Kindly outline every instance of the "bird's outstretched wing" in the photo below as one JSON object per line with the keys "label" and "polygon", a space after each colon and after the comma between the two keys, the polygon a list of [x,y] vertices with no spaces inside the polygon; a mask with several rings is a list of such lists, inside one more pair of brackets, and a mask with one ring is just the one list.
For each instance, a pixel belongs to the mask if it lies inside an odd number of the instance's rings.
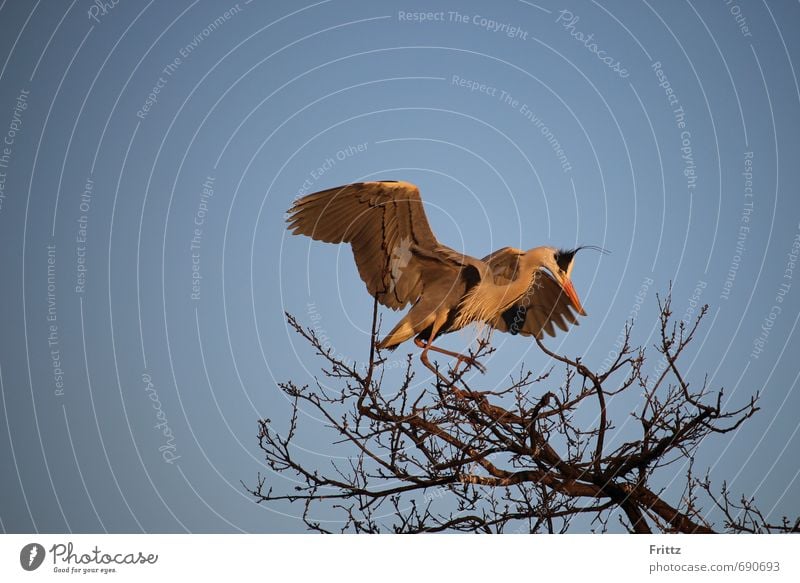
{"label": "bird's outstretched wing", "polygon": [[[544,332],[551,336],[556,334],[555,326],[566,332],[569,325],[580,325],[568,298],[559,285],[546,271],[540,269],[533,276],[533,280],[526,294],[518,301],[500,315],[492,324],[496,329],[513,334],[532,335],[541,339]],[[511,282],[519,276],[519,258],[524,251],[508,247],[504,247],[494,252],[483,259],[489,266],[497,284]]]}
{"label": "bird's outstretched wing", "polygon": [[333,243],[350,242],[360,275],[370,293],[384,305],[393,309],[399,309],[419,299],[427,279],[431,277],[431,263],[440,264],[447,269],[441,275],[451,274],[455,278],[466,261],[464,256],[438,242],[429,225],[418,188],[409,182],[376,181],[351,184],[307,195],[294,202],[287,219],[288,229],[294,234],[303,234],[317,240]]}

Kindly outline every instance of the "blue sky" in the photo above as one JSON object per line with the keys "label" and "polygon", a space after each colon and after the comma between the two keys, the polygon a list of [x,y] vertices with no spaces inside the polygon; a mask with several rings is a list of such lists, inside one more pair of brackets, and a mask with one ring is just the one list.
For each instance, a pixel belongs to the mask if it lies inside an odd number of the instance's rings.
{"label": "blue sky", "polygon": [[[754,494],[771,517],[798,513],[798,354],[800,209],[798,198],[800,95],[795,67],[800,6],[787,2],[453,2],[423,3],[326,1],[307,4],[256,1],[227,4],[212,2],[120,3],[102,13],[90,6],[5,2],[0,9],[0,128],[7,150],[0,151],[2,265],[2,448],[0,517],[4,531],[199,531],[302,532],[298,509],[257,507],[241,486],[265,469],[256,442],[257,418],[285,419],[288,408],[277,381],[312,382],[321,364],[285,325],[285,310],[325,335],[339,355],[361,361],[367,356],[371,303],[348,249],[288,236],[284,214],[297,195],[364,179],[405,179],[420,186],[432,228],[443,243],[478,257],[500,247],[600,245],[611,254],[579,253],[572,278],[589,315],[575,331],[549,341],[550,347],[602,367],[627,319],[636,316],[635,342],[652,346],[657,324],[656,296],[672,288],[675,315],[690,318],[706,302],[710,312],[684,365],[692,381],[724,386],[732,407],[761,391],[761,412],[736,433],[703,444],[697,461],[717,482],[727,479],[734,493]],[[521,364],[540,371],[550,363],[529,340],[496,334],[484,386],[501,386]],[[332,446],[322,423],[309,414],[298,444],[307,460],[322,467],[348,451]],[[637,394],[612,404],[621,420],[638,404]],[[461,332],[443,340],[442,346],[462,350],[473,337]],[[384,310],[385,330],[401,316]],[[270,476],[278,488],[292,486],[284,476]]]}

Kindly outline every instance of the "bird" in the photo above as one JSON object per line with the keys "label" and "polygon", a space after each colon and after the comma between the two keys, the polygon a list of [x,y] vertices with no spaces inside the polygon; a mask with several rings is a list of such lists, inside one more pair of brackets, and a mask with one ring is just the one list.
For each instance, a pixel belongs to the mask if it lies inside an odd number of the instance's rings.
{"label": "bird", "polygon": [[579,325],[577,315],[587,316],[571,280],[576,253],[589,245],[568,250],[543,245],[525,251],[511,247],[504,247],[480,259],[459,252],[439,242],[430,227],[419,188],[410,182],[385,180],[353,183],[305,195],[294,201],[286,216],[287,228],[293,235],[304,235],[320,242],[350,243],[359,274],[369,292],[379,303],[393,310],[412,306],[389,333],[375,345],[380,349],[394,349],[411,338],[421,350],[420,361],[441,378],[427,355],[431,350],[455,358],[454,373],[462,362],[485,372],[485,367],[472,357],[436,346],[432,343],[441,336],[475,323],[484,323],[499,331],[542,339],[543,334],[554,336],[556,327],[565,332],[570,325]]}

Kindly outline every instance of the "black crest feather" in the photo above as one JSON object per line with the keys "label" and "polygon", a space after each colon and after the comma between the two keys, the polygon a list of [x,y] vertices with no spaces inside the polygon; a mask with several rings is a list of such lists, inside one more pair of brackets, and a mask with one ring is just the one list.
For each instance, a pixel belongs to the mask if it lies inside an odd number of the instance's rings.
{"label": "black crest feather", "polygon": [[604,254],[608,254],[608,251],[600,247],[592,245],[582,245],[572,249],[560,249],[556,251],[554,258],[560,269],[566,271],[571,263],[572,263],[577,252],[584,249],[590,249],[598,251]]}

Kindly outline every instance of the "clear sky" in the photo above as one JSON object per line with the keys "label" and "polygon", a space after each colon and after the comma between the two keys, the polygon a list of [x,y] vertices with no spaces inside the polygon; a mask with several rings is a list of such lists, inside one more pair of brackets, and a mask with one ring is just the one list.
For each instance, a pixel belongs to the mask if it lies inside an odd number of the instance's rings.
{"label": "clear sky", "polygon": [[[701,445],[697,465],[737,494],[754,495],[771,519],[800,511],[797,360],[800,310],[800,181],[798,60],[800,7],[796,2],[691,1],[457,2],[192,2],[38,3],[0,2],[0,254],[3,275],[0,287],[0,466],[0,526],[4,531],[295,532],[304,530],[297,508],[257,507],[244,489],[264,468],[256,437],[258,418],[284,423],[288,408],[277,381],[311,382],[321,364],[285,325],[285,310],[312,326],[346,359],[365,360],[372,303],[346,249],[286,235],[284,215],[297,195],[366,179],[403,179],[419,184],[433,229],[443,243],[478,257],[500,247],[600,245],[612,253],[581,252],[577,257],[573,280],[589,315],[578,328],[548,345],[601,368],[629,317],[636,317],[634,341],[652,346],[657,324],[656,296],[673,287],[675,316],[691,318],[702,302],[711,309],[684,366],[691,380],[724,387],[733,407],[761,390],[761,411],[739,431]],[[530,340],[497,334],[483,387],[500,386],[522,363],[538,372],[550,363]],[[351,451],[334,446],[321,421],[306,414],[297,450],[319,468]],[[612,403],[620,424],[638,404],[638,394]],[[443,346],[463,350],[472,336],[463,332],[443,339]],[[286,477],[266,473],[278,489],[292,487]],[[384,310],[385,330],[401,316]]]}

